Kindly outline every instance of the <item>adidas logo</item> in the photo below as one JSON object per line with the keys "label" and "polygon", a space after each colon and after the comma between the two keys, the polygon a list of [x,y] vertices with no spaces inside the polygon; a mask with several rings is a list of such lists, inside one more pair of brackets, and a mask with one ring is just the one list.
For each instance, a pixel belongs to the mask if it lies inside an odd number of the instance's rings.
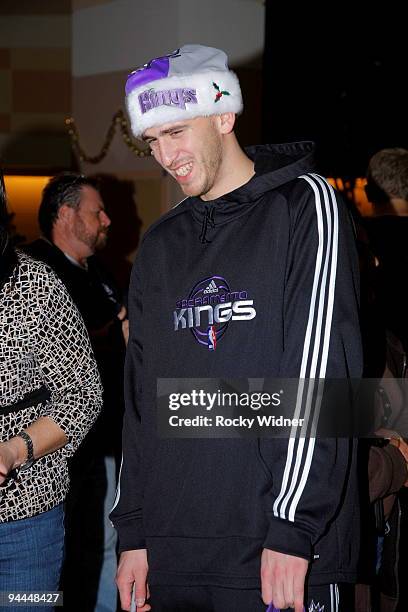
{"label": "adidas logo", "polygon": [[214,293],[218,293],[219,290],[214,281],[215,280],[212,280],[203,293],[205,294]]}

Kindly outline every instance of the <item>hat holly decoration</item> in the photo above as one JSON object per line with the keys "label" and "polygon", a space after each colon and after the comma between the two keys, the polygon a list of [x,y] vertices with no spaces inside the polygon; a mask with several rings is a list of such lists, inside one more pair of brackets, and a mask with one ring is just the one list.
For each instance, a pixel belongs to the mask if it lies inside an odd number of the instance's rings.
{"label": "hat holly decoration", "polygon": [[225,95],[229,96],[230,94],[231,93],[225,90],[220,90],[220,88],[217,83],[213,82],[213,85],[217,92],[214,102],[218,102],[221,98],[224,94]]}

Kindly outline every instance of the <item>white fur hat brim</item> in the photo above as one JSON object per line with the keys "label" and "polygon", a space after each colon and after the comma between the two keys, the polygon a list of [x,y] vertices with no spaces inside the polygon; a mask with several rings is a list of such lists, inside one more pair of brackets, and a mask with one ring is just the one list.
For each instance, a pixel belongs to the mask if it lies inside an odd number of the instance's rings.
{"label": "white fur hat brim", "polygon": [[126,97],[126,104],[131,123],[132,131],[135,137],[139,137],[149,128],[173,122],[177,122],[202,116],[216,115],[228,112],[238,113],[242,112],[243,106],[241,90],[237,76],[230,70],[224,70],[173,76],[159,79],[132,90]]}

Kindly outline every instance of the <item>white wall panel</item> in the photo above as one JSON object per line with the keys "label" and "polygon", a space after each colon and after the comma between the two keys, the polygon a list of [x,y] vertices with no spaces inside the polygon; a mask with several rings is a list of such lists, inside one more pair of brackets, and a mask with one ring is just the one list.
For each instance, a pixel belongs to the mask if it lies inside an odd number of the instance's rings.
{"label": "white wall panel", "polygon": [[[79,10],[73,13],[73,76],[81,76],[133,69],[147,60],[171,49],[177,44],[178,20],[178,0],[116,0],[107,4]],[[176,10],[172,10],[173,4]]]}
{"label": "white wall panel", "polygon": [[236,65],[250,62],[262,55],[264,40],[264,8],[261,2],[254,0],[115,0],[106,4],[77,10],[73,14],[73,76],[84,76],[132,69],[152,58],[171,51],[184,43],[197,42],[225,49],[230,57],[230,63]]}
{"label": "white wall panel", "polygon": [[181,42],[194,42],[220,48],[227,52],[230,65],[240,65],[249,63],[263,55],[264,39],[264,16],[265,10],[262,4],[253,0],[205,0],[205,2],[198,0],[179,0],[179,36]]}

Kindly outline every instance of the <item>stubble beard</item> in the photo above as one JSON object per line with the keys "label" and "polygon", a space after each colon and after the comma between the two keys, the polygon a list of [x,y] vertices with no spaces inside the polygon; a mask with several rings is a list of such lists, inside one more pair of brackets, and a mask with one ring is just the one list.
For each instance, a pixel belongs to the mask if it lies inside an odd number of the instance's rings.
{"label": "stubble beard", "polygon": [[107,232],[103,230],[99,230],[95,233],[90,233],[81,219],[79,218],[76,223],[75,230],[76,238],[81,242],[86,245],[93,255],[96,250],[100,250],[106,245],[107,239]]}
{"label": "stubble beard", "polygon": [[200,196],[205,196],[213,189],[216,183],[222,159],[222,149],[220,135],[214,131],[212,133],[211,138],[207,144],[203,153],[202,162],[204,173],[204,180],[197,195]]}
{"label": "stubble beard", "polygon": [[98,234],[96,239],[95,250],[99,250],[103,249],[106,245],[108,237],[107,232],[108,231],[100,231]]}
{"label": "stubble beard", "polygon": [[216,183],[222,160],[222,144],[220,136],[214,126],[209,132],[205,144],[202,149],[199,156],[194,158],[194,162],[202,173],[202,177],[199,177],[200,183],[197,185],[181,185],[181,188],[185,195],[195,197],[199,197],[204,196],[211,191]]}

